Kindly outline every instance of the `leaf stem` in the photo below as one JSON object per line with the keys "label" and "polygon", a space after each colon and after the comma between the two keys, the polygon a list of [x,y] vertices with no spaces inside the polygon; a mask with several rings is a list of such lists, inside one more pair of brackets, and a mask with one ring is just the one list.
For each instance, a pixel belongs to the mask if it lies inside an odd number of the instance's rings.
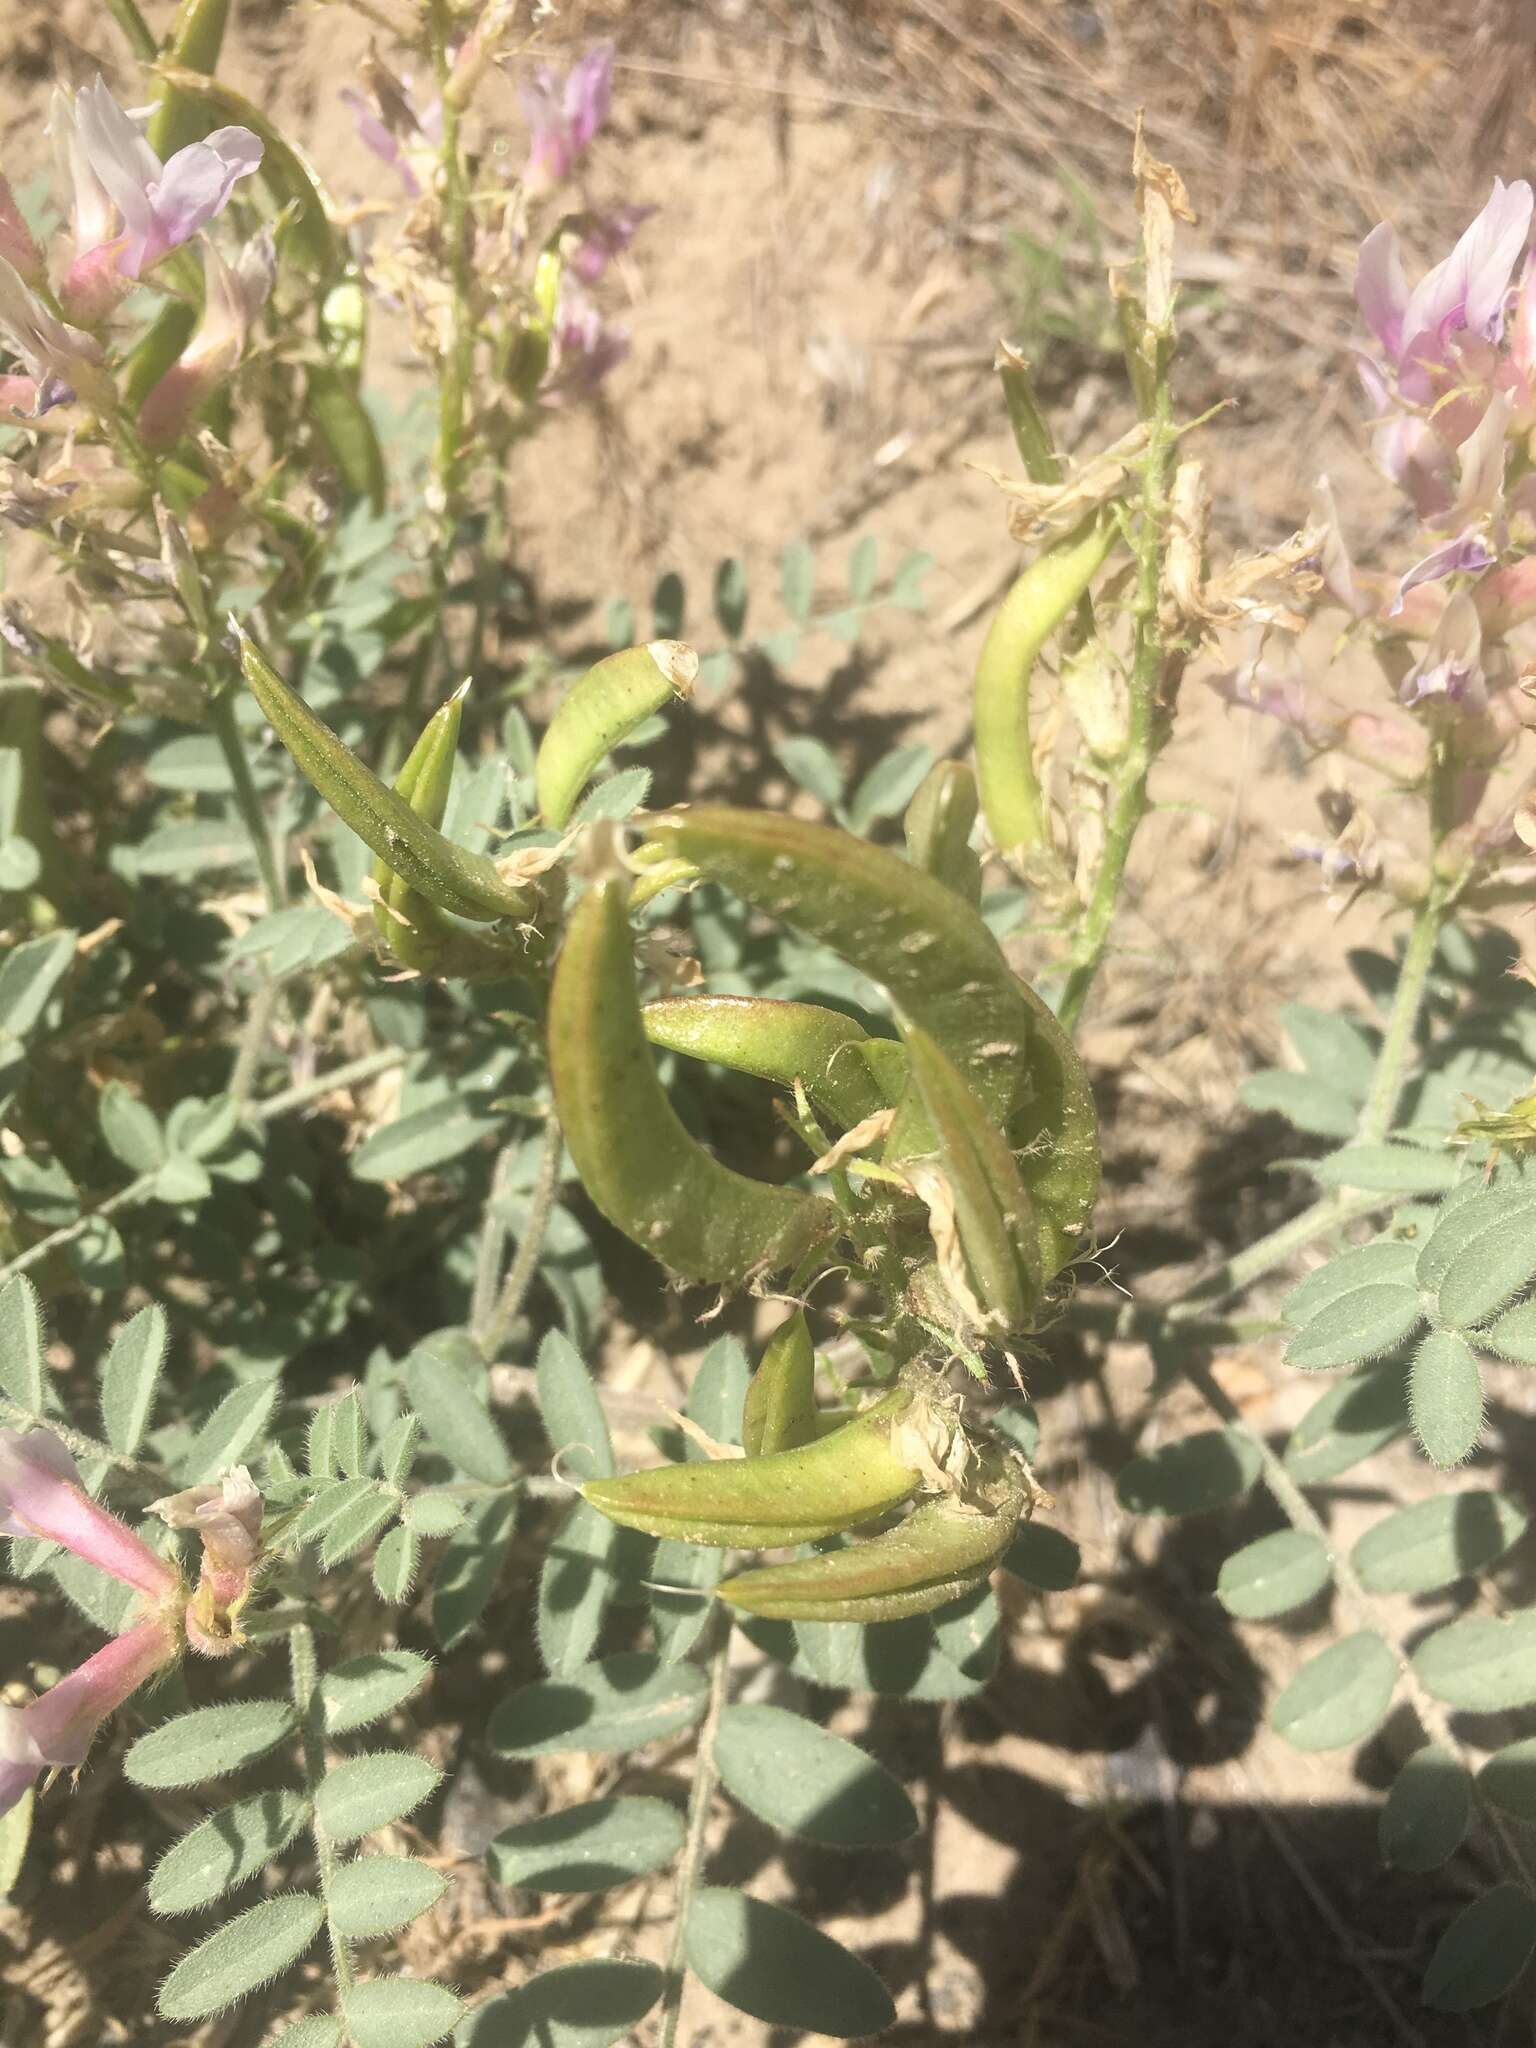
{"label": "leaf stem", "polygon": [[558,1120],[550,1110],[527,1220],[515,1255],[494,1308],[481,1331],[475,1333],[483,1356],[493,1361],[523,1305],[542,1255],[559,1188],[564,1138]]}
{"label": "leaf stem", "polygon": [[[248,1113],[258,1122],[266,1123],[294,1108],[300,1107],[337,1089],[348,1087],[404,1064],[407,1054],[399,1048],[387,1048],[362,1056],[252,1106]],[[70,1222],[48,1234],[0,1268],[0,1282],[39,1263],[51,1253],[71,1243],[85,1231],[93,1220],[109,1217],[151,1195],[158,1180],[158,1168],[141,1175]]]}
{"label": "leaf stem", "polygon": [[1105,838],[1089,898],[1074,935],[1057,1012],[1066,1030],[1074,1031],[1105,956],[1132,843],[1148,808],[1147,783],[1158,748],[1158,694],[1163,681],[1166,652],[1159,614],[1169,497],[1169,468],[1177,437],[1172,421],[1169,370],[1171,336],[1159,342],[1142,484],[1141,516],[1135,542],[1138,565],[1133,611],[1134,637],[1126,737],[1110,781]]}
{"label": "leaf stem", "polygon": [[710,1659],[708,1701],[700,1732],[687,1811],[685,1840],[678,1868],[674,1930],[667,1963],[661,2013],[658,2048],[676,2048],[686,1977],[686,1925],[688,1908],[702,1873],[709,1813],[718,1779],[714,1756],[715,1735],[727,1695],[732,1627],[726,1621]]}
{"label": "leaf stem", "polygon": [[299,1622],[289,1632],[292,1695],[299,1718],[304,1776],[311,1805],[309,1827],[314,1844],[337,1992],[344,1996],[355,1981],[349,1944],[336,1925],[332,1909],[331,1894],[339,1864],[335,1846],[313,1806],[327,1772],[323,1714],[313,1630],[308,1623]]}

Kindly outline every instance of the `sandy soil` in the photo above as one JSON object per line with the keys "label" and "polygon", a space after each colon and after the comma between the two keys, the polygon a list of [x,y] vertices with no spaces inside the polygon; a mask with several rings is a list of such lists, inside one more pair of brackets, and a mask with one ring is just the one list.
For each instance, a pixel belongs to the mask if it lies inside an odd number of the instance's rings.
{"label": "sandy soil", "polygon": [[[855,652],[813,637],[787,678],[760,671],[708,709],[707,774],[770,803],[785,794],[763,740],[813,730],[852,768],[907,739],[965,743],[969,665],[1013,561],[994,489],[967,463],[1013,464],[988,368],[995,340],[1031,313],[1011,290],[1007,235],[1021,226],[1046,243],[1072,215],[1062,161],[1078,165],[1108,257],[1129,255],[1128,111],[1144,98],[1159,149],[1183,163],[1204,222],[1189,238],[1186,410],[1236,400],[1206,436],[1222,534],[1232,547],[1278,539],[1303,519],[1310,480],[1326,466],[1364,537],[1386,534],[1393,513],[1362,457],[1344,343],[1350,246],[1385,207],[1430,227],[1466,216],[1490,167],[1519,172],[1520,115],[1481,97],[1465,65],[1494,10],[1473,8],[1430,40],[1427,8],[1202,5],[1196,0],[753,8],[654,4],[560,10],[556,49],[613,29],[622,57],[613,129],[593,157],[593,184],[661,207],[622,271],[636,347],[601,416],[571,416],[537,443],[524,474],[515,554],[548,605],[646,595],[660,571],[680,572],[701,611],[720,555],[739,554],[769,616],[779,548],[812,537],[830,590],[859,534],[935,556],[927,613],[880,616]],[[1148,1357],[1129,1347],[1100,1362],[1053,1354],[1040,1373],[1050,1482],[1088,1568],[1072,1594],[1011,1601],[1015,1626],[1000,1684],[959,1711],[850,1707],[839,1724],[903,1764],[932,1821],[920,1848],[866,1873],[733,1829],[716,1868],[824,1916],[900,1989],[898,2042],[1069,2045],[1470,2043],[1500,2039],[1496,2020],[1418,2017],[1415,1966],[1460,1882],[1386,1879],[1374,1862],[1371,1794],[1405,1730],[1392,1723],[1361,1761],[1300,1758],[1261,1729],[1261,1701],[1323,1639],[1324,1616],[1238,1633],[1210,1597],[1216,1562],[1264,1508],[1165,1530],[1121,1515],[1106,1477],[1131,1451],[1153,1390]],[[1260,1172],[1285,1140],[1233,1107],[1242,1074],[1276,1056],[1276,1001],[1341,993],[1344,950],[1382,938],[1372,911],[1338,922],[1286,847],[1313,825],[1318,781],[1274,730],[1230,712],[1192,678],[1137,857],[1121,940],[1084,1041],[1109,1113],[1108,1236],[1127,1286],[1253,1235],[1295,1191]],[[368,33],[345,11],[245,0],[228,69],[307,144],[342,198],[366,198],[377,182],[334,98]],[[51,77],[121,76],[117,35],[97,0],[11,0],[0,28],[0,158],[21,177],[40,159],[39,100]],[[1041,360],[1070,447],[1109,437],[1126,407],[1089,311]],[[111,2030],[142,1970],[164,1962],[153,1935],[143,1956],[91,1942],[61,1994],[47,2048],[128,2036]],[[1228,1387],[1266,1427],[1283,1428],[1313,1396],[1258,1351],[1217,1361]],[[502,1971],[612,1948],[614,1926],[584,1918],[513,1944]],[[699,1993],[685,2035],[697,2047],[767,2038]],[[1439,152],[1427,197],[1412,180],[1402,97],[1413,92]],[[1424,1475],[1408,1456],[1383,1460],[1370,1483],[1410,1499]],[[1171,1396],[1143,1444],[1200,1426],[1200,1413]],[[1085,307],[1094,264],[1078,239],[1065,264]],[[412,370],[386,330],[381,371],[398,388]],[[657,1943],[644,1904],[627,1938],[644,1953]],[[509,83],[496,110],[519,133]],[[1343,1523],[1379,1502],[1341,1502]],[[13,1908],[0,1940],[24,1939]]]}

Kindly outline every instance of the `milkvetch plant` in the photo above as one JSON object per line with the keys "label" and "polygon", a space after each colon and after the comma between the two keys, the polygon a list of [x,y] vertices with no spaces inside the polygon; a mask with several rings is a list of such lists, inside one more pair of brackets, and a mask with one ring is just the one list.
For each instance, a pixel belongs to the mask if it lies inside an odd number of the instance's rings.
{"label": "milkvetch plant", "polygon": [[[119,1776],[147,1849],[146,1908],[187,1933],[154,1998],[165,2040],[250,2000],[252,2037],[297,2048],[620,2040],[643,2022],[671,2048],[697,1984],[764,2026],[863,2037],[897,2017],[877,1972],[800,1914],[710,1876],[725,1807],[831,1855],[891,1850],[920,1824],[897,1779],[802,1704],[836,1690],[962,1701],[987,1685],[1005,1632],[994,1575],[1060,1590],[1079,1562],[1030,1466],[1053,1455],[1019,1389],[1056,1334],[1142,1340],[1216,1412],[1216,1428],[1144,1452],[1115,1476],[1129,1515],[1215,1511],[1264,1482],[1286,1524],[1226,1559],[1212,1589],[1233,1616],[1260,1624],[1333,1588],[1349,1626],[1278,1691],[1272,1723],[1307,1750],[1362,1740],[1401,1692],[1426,1733],[1383,1808],[1385,1853],[1429,1870],[1485,1811],[1509,1869],[1449,1926],[1425,1976],[1430,2003],[1465,2010],[1507,1989],[1536,1939],[1536,1913],[1507,1816],[1533,1812],[1525,1743],[1477,1759],[1447,1715],[1536,1702],[1527,1615],[1451,1619],[1410,1648],[1384,1603],[1496,1570],[1528,1519],[1516,1492],[1461,1486],[1384,1517],[1344,1554],[1316,1492],[1410,1430],[1440,1471],[1473,1452],[1489,1366],[1534,1360],[1530,1081],[1536,1043],[1483,914],[1529,887],[1530,809],[1522,781],[1530,189],[1503,184],[1450,259],[1412,288],[1388,230],[1359,259],[1375,447],[1423,527],[1403,566],[1354,563],[1327,487],[1296,534],[1229,560],[1174,384],[1181,178],[1136,143],[1141,253],[1112,283],[1130,409],[1095,448],[1061,454],[1022,355],[998,350],[999,399],[1024,473],[995,475],[1019,571],[982,639],[968,758],[900,748],[853,787],[814,734],[779,742],[796,809],[719,804],[627,758],[821,633],[852,641],[872,605],[918,610],[924,556],[881,570],[867,535],[827,606],[825,557],[794,541],[779,558],[783,627],[749,639],[746,572],[722,560],[706,640],[675,576],[657,580],[649,627],[621,600],[598,647],[513,664],[508,570],[521,443],[624,374],[602,295],[652,209],[611,195],[612,48],[547,54],[515,7],[426,0],[340,95],[389,187],[360,208],[322,186],[299,145],[220,78],[224,0],[186,0],[165,39],[112,0],[150,107],[130,114],[98,79],[53,103],[68,230],[49,239],[0,184],[6,520],[44,537],[66,605],[0,610],[0,912],[0,1519],[23,1598],[53,1616],[52,1587],[106,1640],[65,1670],[49,1637],[0,1713],[6,1866],[47,1857],[65,1771]],[[1300,1066],[1250,1077],[1245,1099],[1291,1119],[1317,1201],[1179,1300],[1127,1299],[1100,1286],[1098,1114],[1075,1032],[1114,944],[1118,900],[1196,664],[1234,705],[1273,714],[1345,765],[1315,857],[1334,896],[1412,918],[1400,960],[1368,956],[1381,1024],[1298,1005],[1284,1015]],[[509,1976],[465,1925],[433,1830],[458,1775],[489,1759],[616,1758],[669,1742],[642,1793],[614,1766],[579,1803],[511,1820],[484,1848],[484,1884],[570,1898],[665,1876],[663,1939]],[[734,1317],[642,1446],[604,1373],[607,1275],[637,1254],[662,1319]],[[1345,1373],[1279,1450],[1235,1408],[1208,1361],[1237,1331],[1224,1300],[1310,1254],[1268,1328],[1290,1369]],[[395,416],[370,389],[367,330],[379,294],[401,309],[433,403]],[[1379,707],[1336,708],[1296,639],[1316,611],[1380,663]],[[64,815],[42,691],[87,732]],[[404,1966],[430,1914],[437,1974]],[[1014,934],[1029,921],[1037,980],[1023,979]]]}

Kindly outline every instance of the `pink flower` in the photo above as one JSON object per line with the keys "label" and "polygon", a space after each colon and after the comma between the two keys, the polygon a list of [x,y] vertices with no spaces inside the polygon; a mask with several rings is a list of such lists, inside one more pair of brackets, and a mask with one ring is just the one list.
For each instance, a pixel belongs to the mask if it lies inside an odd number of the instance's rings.
{"label": "pink flower", "polygon": [[246,245],[233,267],[227,265],[210,241],[203,244],[205,293],[203,319],[181,356],[149,391],[140,410],[138,425],[145,442],[154,449],[168,446],[179,437],[196,411],[231,374],[241,360],[251,325],[270,293],[276,275],[272,231],[265,228]]}
{"label": "pink flower", "polygon": [[1394,617],[1401,613],[1407,593],[1420,585],[1440,581],[1459,572],[1477,573],[1490,567],[1494,559],[1480,533],[1468,531],[1436,547],[1408,570],[1399,583],[1396,596],[1387,609],[1387,616]]}
{"label": "pink flower", "polygon": [[607,119],[611,104],[614,49],[611,43],[600,43],[585,53],[563,81],[549,67],[536,66],[531,79],[520,86],[519,93],[531,130],[529,155],[523,174],[524,190],[532,197],[543,196],[569,176],[576,162]]}
{"label": "pink flower", "polygon": [[34,416],[78,395],[99,406],[110,402],[111,384],[100,367],[101,351],[97,343],[88,335],[58,319],[40,301],[10,263],[0,257],[0,338],[15,352],[35,390]]}
{"label": "pink flower", "polygon": [[158,1602],[175,1596],[181,1583],[176,1569],[84,1491],[72,1458],[63,1443],[46,1428],[24,1433],[0,1428],[0,1535],[52,1540]]}
{"label": "pink flower", "polygon": [[0,1704],[0,1815],[15,1805],[41,1770],[75,1767],[83,1762],[98,1727],[139,1686],[170,1662],[175,1654],[175,1632],[165,1620],[151,1618],[121,1634],[25,1709]]}
{"label": "pink flower", "polygon": [[[73,124],[62,144],[75,171],[77,252],[60,294],[67,307],[89,324],[105,316],[128,281],[137,280],[173,249],[182,245],[225,208],[237,182],[257,169],[264,153],[260,140],[245,127],[227,126],[178,151],[164,165],[98,78],[79,93],[67,114],[55,103],[55,121]],[[104,219],[102,198],[111,211]]]}
{"label": "pink flower", "polygon": [[1447,257],[1409,291],[1395,228],[1383,222],[1362,243],[1357,264],[1356,297],[1361,312],[1397,374],[1399,393],[1417,403],[1432,397],[1432,371],[1449,365],[1449,346],[1457,335],[1469,334],[1495,343],[1502,338],[1505,308],[1512,274],[1525,246],[1533,210],[1533,188],[1523,179],[1506,186],[1496,178],[1490,199]]}
{"label": "pink flower", "polygon": [[46,281],[46,268],[43,256],[17,205],[9,183],[0,175],[0,255],[27,285],[36,286]]}

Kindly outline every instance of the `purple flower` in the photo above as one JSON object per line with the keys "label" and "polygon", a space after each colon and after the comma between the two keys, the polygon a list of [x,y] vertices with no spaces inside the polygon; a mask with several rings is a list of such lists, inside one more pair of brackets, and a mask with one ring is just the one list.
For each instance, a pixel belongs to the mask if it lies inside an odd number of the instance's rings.
{"label": "purple flower", "polygon": [[1369,233],[1359,251],[1355,288],[1358,307],[1396,372],[1400,394],[1417,403],[1432,397],[1432,371],[1447,366],[1449,345],[1456,335],[1470,334],[1495,343],[1502,338],[1505,306],[1512,274],[1526,243],[1533,210],[1532,187],[1522,179],[1507,186],[1496,178],[1490,199],[1447,257],[1409,291],[1395,228],[1384,222]]}
{"label": "purple flower", "polygon": [[1472,530],[1441,544],[1409,569],[1400,581],[1395,598],[1387,610],[1387,617],[1401,614],[1408,591],[1420,585],[1440,581],[1458,572],[1478,573],[1490,567],[1494,560],[1481,533]]}
{"label": "purple flower", "polygon": [[557,73],[545,66],[535,67],[531,78],[520,86],[519,94],[530,128],[530,151],[523,174],[523,187],[530,197],[543,196],[570,175],[575,163],[607,119],[611,104],[614,46],[602,42],[583,54],[562,83]]}
{"label": "purple flower", "polygon": [[1399,700],[1410,707],[1434,698],[1476,713],[1487,709],[1487,696],[1481,662],[1482,630],[1476,607],[1469,593],[1457,591],[1448,600],[1424,653],[1404,678],[1399,688]]}
{"label": "purple flower", "polygon": [[114,1639],[30,1705],[22,1709],[0,1704],[0,1814],[11,1810],[41,1771],[74,1767],[83,1762],[96,1729],[134,1690],[170,1662],[175,1653],[175,1631],[162,1619],[145,1620]]}
{"label": "purple flower", "polygon": [[[101,194],[110,203],[112,222],[103,232],[99,218],[89,246],[81,245],[63,285],[63,297],[79,318],[104,317],[106,287],[138,279],[173,249],[185,243],[225,207],[237,182],[258,169],[264,146],[252,132],[240,126],[223,127],[180,150],[163,164],[98,78],[77,95],[68,116],[73,129],[65,144],[72,164],[83,164],[97,190],[86,201],[99,217]],[[77,237],[81,226],[81,178],[76,173]]]}
{"label": "purple flower", "polygon": [[610,261],[628,248],[640,226],[659,210],[653,205],[630,205],[620,207],[607,214],[589,216],[583,225],[582,239],[570,259],[570,268],[583,283],[589,285],[598,281]]}
{"label": "purple flower", "polygon": [[597,308],[577,286],[568,283],[562,291],[555,325],[550,370],[541,394],[546,403],[559,403],[568,397],[585,398],[592,396],[609,373],[627,356],[631,339],[626,329],[608,325]]}

